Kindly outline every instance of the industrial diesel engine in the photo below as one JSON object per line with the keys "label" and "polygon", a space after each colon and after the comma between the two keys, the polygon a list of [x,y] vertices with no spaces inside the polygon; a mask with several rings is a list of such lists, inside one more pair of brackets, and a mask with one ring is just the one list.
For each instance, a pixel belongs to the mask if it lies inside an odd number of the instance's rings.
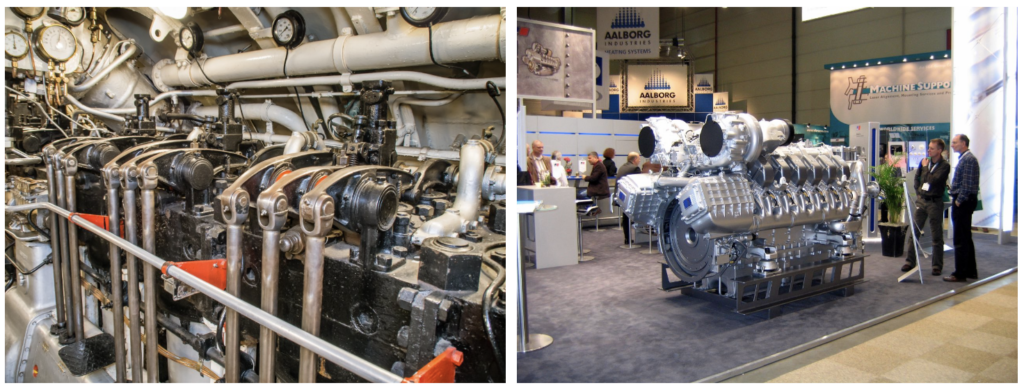
{"label": "industrial diesel engine", "polygon": [[192,7],[179,14],[156,8],[6,7],[7,53],[5,144],[6,382],[505,382],[505,275],[504,8],[457,9],[421,7],[364,8]]}
{"label": "industrial diesel engine", "polygon": [[639,139],[641,154],[662,167],[658,173],[628,175],[619,182],[616,200],[637,226],[652,226],[669,269],[688,287],[735,301],[738,313],[756,312],[820,292],[851,288],[853,282],[863,277],[863,244],[860,231],[866,199],[878,193],[875,184],[868,182],[863,164],[857,160],[858,151],[850,148],[792,143],[794,129],[786,120],[758,121],[747,113],[714,113],[702,125],[664,118],[650,118],[642,128]]}

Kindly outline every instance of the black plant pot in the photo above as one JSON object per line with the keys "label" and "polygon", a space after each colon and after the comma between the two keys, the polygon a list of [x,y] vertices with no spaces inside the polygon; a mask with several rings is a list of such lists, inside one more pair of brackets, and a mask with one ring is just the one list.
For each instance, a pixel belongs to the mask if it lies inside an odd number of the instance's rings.
{"label": "black plant pot", "polygon": [[889,257],[902,257],[904,254],[904,248],[909,225],[905,224],[895,225],[880,225],[879,226],[882,238],[882,255]]}

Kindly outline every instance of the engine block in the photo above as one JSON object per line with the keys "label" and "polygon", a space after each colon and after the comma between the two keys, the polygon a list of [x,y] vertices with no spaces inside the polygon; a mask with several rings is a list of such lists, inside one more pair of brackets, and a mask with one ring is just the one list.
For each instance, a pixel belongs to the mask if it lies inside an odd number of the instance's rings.
{"label": "engine block", "polygon": [[[639,134],[641,154],[663,167],[660,173],[629,175],[619,181],[616,200],[635,224],[655,227],[667,265],[680,280],[699,291],[711,292],[740,302],[739,311],[744,312],[743,304],[772,297],[770,284],[755,282],[778,279],[785,293],[792,293],[787,301],[801,295],[798,291],[819,293],[815,287],[830,284],[828,266],[864,258],[860,230],[866,197],[877,195],[877,186],[867,181],[863,164],[857,160],[859,150],[847,147],[811,146],[802,142],[792,143],[794,132],[793,126],[784,120],[758,121],[747,113],[714,113],[705,124],[694,124],[662,117],[649,119]],[[844,280],[850,283],[858,276],[848,273]]]}

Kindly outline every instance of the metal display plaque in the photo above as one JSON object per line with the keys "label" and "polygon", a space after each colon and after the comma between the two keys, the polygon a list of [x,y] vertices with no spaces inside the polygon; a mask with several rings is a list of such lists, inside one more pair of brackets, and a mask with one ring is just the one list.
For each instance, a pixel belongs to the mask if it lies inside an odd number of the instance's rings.
{"label": "metal display plaque", "polygon": [[622,66],[620,101],[620,112],[693,112],[695,106],[692,80],[693,76],[693,68],[688,60],[660,60],[656,61],[644,60],[626,60]]}
{"label": "metal display plaque", "polygon": [[523,19],[517,19],[517,98],[569,102],[594,103],[595,91],[595,51],[594,30],[590,29]]}

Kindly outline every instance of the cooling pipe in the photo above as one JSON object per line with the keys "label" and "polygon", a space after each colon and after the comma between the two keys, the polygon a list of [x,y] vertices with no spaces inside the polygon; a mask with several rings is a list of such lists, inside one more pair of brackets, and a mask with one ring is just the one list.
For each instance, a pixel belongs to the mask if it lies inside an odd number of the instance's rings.
{"label": "cooling pipe", "polygon": [[[259,50],[212,58],[202,63],[202,72],[194,61],[179,68],[174,62],[154,69],[154,75],[169,87],[204,87],[212,84],[210,78],[220,83],[236,81],[285,77],[285,67],[289,76],[324,74],[346,74],[361,71],[432,65],[428,28],[411,27],[395,12],[387,16],[388,32],[354,36],[341,36],[333,39],[303,44],[287,52],[287,65],[284,58],[288,49],[278,48]],[[434,58],[438,63],[449,63],[504,60],[505,34],[505,17],[499,14],[442,23],[433,26],[432,42]]]}
{"label": "cooling pipe", "polygon": [[[128,47],[128,49],[98,73],[87,81],[83,83],[69,87],[69,92],[81,92],[86,91],[93,87],[104,78],[112,71],[130,58],[134,56],[137,51],[137,46],[132,42]],[[130,94],[125,94],[125,96],[130,96]],[[128,88],[131,90],[135,88]]]}
{"label": "cooling pipe", "polygon": [[[297,114],[285,108],[268,103],[258,104],[255,103],[236,105],[235,114],[238,117],[243,116],[250,119],[273,122],[283,126],[293,132],[303,132],[308,131],[304,120]],[[219,107],[215,106],[202,106],[195,109],[195,114],[201,116],[219,116]]]}
{"label": "cooling pipe", "polygon": [[467,222],[476,221],[480,206],[482,184],[485,167],[485,149],[477,140],[470,140],[462,146],[461,153],[457,194],[454,204],[442,215],[428,221],[414,233],[412,240],[418,244],[431,237],[444,236],[460,231]]}

